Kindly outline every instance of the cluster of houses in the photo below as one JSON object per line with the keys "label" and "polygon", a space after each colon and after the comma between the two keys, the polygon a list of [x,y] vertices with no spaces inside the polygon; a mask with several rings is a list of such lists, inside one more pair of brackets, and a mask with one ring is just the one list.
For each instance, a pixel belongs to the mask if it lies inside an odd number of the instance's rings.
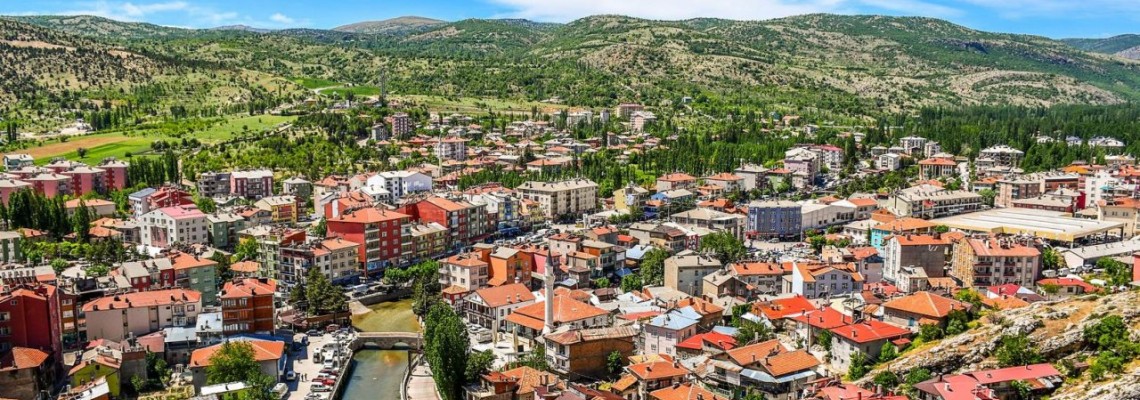
{"label": "cluster of houses", "polygon": [[[117,239],[141,255],[96,274],[86,261],[65,266],[25,265],[24,247],[45,235],[29,229],[0,233],[0,371],[0,396],[23,400],[37,399],[65,380],[72,398],[119,398],[134,377],[148,379],[147,355],[161,356],[188,383],[201,388],[212,355],[224,340],[249,340],[264,371],[283,380],[291,344],[272,334],[299,317],[281,301],[315,271],[344,286],[381,278],[385,270],[437,259],[442,298],[464,317],[479,340],[522,340],[545,351],[549,372],[526,367],[488,373],[466,391],[470,399],[540,398],[655,400],[730,399],[755,391],[774,398],[898,400],[904,397],[886,390],[864,388],[840,381],[857,353],[874,362],[885,348],[905,350],[924,325],[946,326],[953,312],[1016,308],[1071,295],[1121,289],[1081,276],[1106,256],[1139,266],[1140,242],[1131,240],[1140,225],[1140,172],[1128,156],[1112,156],[1108,165],[1074,164],[1053,172],[1026,174],[1017,168],[1024,153],[1004,145],[983,149],[974,161],[944,153],[937,143],[918,137],[903,138],[897,147],[873,147],[865,167],[881,172],[917,162],[920,178],[905,190],[794,200],[776,198],[731,201],[742,193],[789,185],[809,193],[844,166],[844,149],[829,145],[804,145],[788,150],[777,169],[747,163],[734,170],[694,176],[683,172],[664,173],[650,187],[631,183],[606,194],[591,180],[528,181],[514,188],[491,182],[458,191],[458,179],[491,166],[538,173],[556,172],[575,161],[574,155],[606,148],[623,150],[623,157],[657,147],[662,141],[642,132],[656,117],[638,104],[622,104],[614,113],[632,127],[628,133],[580,141],[542,121],[514,121],[501,130],[485,133],[467,117],[434,115],[419,128],[408,114],[394,114],[372,129],[370,140],[401,146],[402,156],[433,155],[440,163],[349,176],[285,177],[271,170],[209,171],[187,181],[129,193],[129,213],[120,213],[111,201],[93,199],[82,202],[96,217],[88,231],[93,240]],[[46,196],[92,197],[128,187],[128,164],[109,158],[95,167],[59,159],[39,168],[28,155],[8,154],[0,184],[3,202],[18,190],[33,190]],[[926,399],[1005,399],[1020,380],[1041,394],[1060,384],[1060,372],[1044,364],[940,376],[913,386]],[[728,233],[748,246],[744,257],[728,264],[701,248],[704,237]],[[649,253],[666,251],[661,281],[622,291],[617,283],[641,270]],[[739,318],[771,328],[775,337],[744,340],[731,322]],[[239,247],[256,246],[256,256],[219,266],[216,253],[232,254]],[[562,112],[567,121],[590,122],[596,115],[587,109]],[[1044,254],[1054,248],[1067,265],[1045,269]],[[979,292],[981,305],[955,300],[963,289]],[[217,209],[200,210],[194,198],[212,197]],[[418,136],[417,128],[448,132],[446,137]],[[621,371],[612,371],[610,355],[620,355]],[[622,215],[638,215],[637,221],[614,224]],[[468,145],[475,134],[485,146]],[[950,189],[949,179],[965,183]]]}

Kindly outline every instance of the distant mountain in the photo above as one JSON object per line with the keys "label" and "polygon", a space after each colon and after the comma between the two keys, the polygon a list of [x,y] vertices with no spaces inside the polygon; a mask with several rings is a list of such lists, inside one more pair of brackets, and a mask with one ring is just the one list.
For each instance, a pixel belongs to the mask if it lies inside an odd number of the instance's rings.
{"label": "distant mountain", "polygon": [[1125,58],[1134,59],[1140,59],[1140,35],[1134,34],[1126,34],[1100,39],[1062,39],[1061,41],[1072,46],[1086,51],[1118,55]]}
{"label": "distant mountain", "polygon": [[369,34],[384,34],[401,33],[409,31],[413,31],[440,25],[446,24],[446,21],[416,16],[405,16],[378,21],[369,21],[361,22],[340,26],[331,30],[343,32]]}
{"label": "distant mountain", "polygon": [[257,28],[245,25],[229,25],[227,26],[221,26],[208,29],[215,31],[236,31],[258,33],[270,33],[276,31],[272,29]]}
{"label": "distant mountain", "polygon": [[100,17],[84,15],[76,16],[24,16],[2,17],[23,22],[46,27],[74,35],[94,37],[110,37],[123,39],[132,38],[173,37],[189,35],[196,31],[189,29],[169,27],[146,23],[124,22]]}
{"label": "distant mountain", "polygon": [[[745,21],[704,18],[679,21],[661,21],[609,15],[587,17],[565,24],[549,24],[517,19],[471,19],[449,22],[413,17],[348,25],[331,30],[291,29],[257,35],[242,31],[189,30],[98,19],[87,20],[93,31],[69,22],[71,17],[34,17],[29,22],[171,59],[216,64],[288,77],[307,77],[378,86],[382,78],[393,93],[422,94],[455,93],[478,97],[505,97],[542,100],[557,96],[571,104],[605,105],[628,99],[650,101],[700,95],[730,97],[760,104],[819,107],[855,112],[868,109],[911,110],[926,106],[997,104],[1048,106],[1056,104],[1108,104],[1140,100],[1140,63],[1075,48],[1073,44],[1036,36],[985,32],[930,18],[815,14],[761,21]],[[123,40],[123,35],[152,39],[141,41]]]}

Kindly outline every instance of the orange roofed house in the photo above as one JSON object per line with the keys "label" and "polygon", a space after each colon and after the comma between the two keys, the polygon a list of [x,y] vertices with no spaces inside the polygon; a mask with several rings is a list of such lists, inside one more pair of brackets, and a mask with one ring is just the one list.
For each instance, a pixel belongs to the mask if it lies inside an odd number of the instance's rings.
{"label": "orange roofed house", "polygon": [[712,363],[712,372],[705,377],[713,385],[726,390],[735,391],[741,387],[760,388],[769,393],[786,393],[816,376],[815,370],[821,362],[805,350],[788,350],[776,339],[735,348],[714,357],[716,361]]}
{"label": "orange roofed house", "polygon": [[844,371],[849,370],[851,357],[857,352],[865,355],[868,360],[877,360],[884,344],[890,343],[896,346],[901,346],[909,342],[910,331],[902,327],[872,319],[868,319],[851,324],[829,329],[832,334],[832,349],[831,366],[833,370]]}
{"label": "orange roofed house", "polygon": [[[592,328],[599,328],[609,326],[610,322],[608,311],[574,299],[569,295],[560,295],[556,294],[553,299],[553,305],[552,328],[557,331],[561,328],[573,330]],[[531,337],[537,337],[543,330],[544,326],[546,302],[551,300],[540,301],[517,309],[505,318],[509,327],[517,325],[520,336]]]}
{"label": "orange roofed house", "polygon": [[466,320],[497,332],[504,325],[505,319],[517,309],[533,304],[536,298],[525,285],[518,283],[480,289],[468,295],[459,303],[461,312],[466,316]]}
{"label": "orange roofed house", "polygon": [[967,303],[934,294],[930,292],[923,291],[896,298],[883,304],[883,320],[900,326],[905,326],[917,331],[920,325],[933,324],[944,327],[948,316],[953,310],[965,311],[970,307]]}
{"label": "orange roofed house", "polygon": [[274,294],[276,290],[276,281],[265,278],[244,278],[226,282],[220,294],[221,300],[223,329],[226,335],[238,333],[271,333],[275,327],[275,319]]}
{"label": "orange roofed house", "polygon": [[[285,351],[285,343],[280,341],[256,340],[247,340],[253,349],[254,359],[258,364],[261,372],[278,380],[286,371],[287,355]],[[226,344],[224,343],[198,349],[193,351],[188,367],[192,373],[194,386],[199,388],[206,384],[208,366],[212,365],[211,358]]]}

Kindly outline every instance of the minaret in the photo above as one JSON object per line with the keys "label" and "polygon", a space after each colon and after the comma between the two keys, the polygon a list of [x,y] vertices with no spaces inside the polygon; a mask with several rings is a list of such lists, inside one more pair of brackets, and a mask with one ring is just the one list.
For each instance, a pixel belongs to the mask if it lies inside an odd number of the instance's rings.
{"label": "minaret", "polygon": [[554,300],[554,282],[555,278],[553,272],[554,267],[552,263],[548,261],[545,266],[544,282],[545,296],[544,324],[543,333],[544,335],[550,333],[554,330],[553,322],[554,314],[553,304]]}

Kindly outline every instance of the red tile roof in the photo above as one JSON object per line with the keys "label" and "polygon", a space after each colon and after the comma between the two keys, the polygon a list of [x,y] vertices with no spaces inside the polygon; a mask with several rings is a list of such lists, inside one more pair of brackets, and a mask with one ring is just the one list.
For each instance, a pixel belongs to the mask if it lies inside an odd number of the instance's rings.
{"label": "red tile roof", "polygon": [[697,385],[690,383],[685,383],[675,386],[671,386],[648,393],[652,400],[730,400],[726,397],[715,394]]}
{"label": "red tile roof", "polygon": [[892,221],[875,226],[873,229],[891,232],[899,232],[914,231],[932,228],[937,225],[926,220],[909,217],[905,217],[903,218],[899,218]]}
{"label": "red tile roof", "polygon": [[752,308],[754,313],[760,313],[770,320],[774,320],[816,309],[815,305],[805,297],[797,295],[793,297],[772,300],[767,302],[758,302],[754,304]]}
{"label": "red tile roof", "polygon": [[769,374],[775,377],[778,377],[814,368],[820,365],[820,361],[805,350],[801,349],[783,353],[767,358],[762,364]]}
{"label": "red tile roof", "polygon": [[329,219],[329,222],[367,223],[373,223],[405,219],[411,219],[409,215],[403,214],[398,212],[371,207],[344,213],[337,217]]}
{"label": "red tile roof", "polygon": [[171,289],[154,291],[138,292],[119,295],[102,297],[88,302],[83,305],[83,311],[88,312],[98,310],[121,309],[136,307],[145,307],[174,304],[196,302],[201,301],[201,295],[198,291],[185,289]]}
{"label": "red tile roof", "polygon": [[276,280],[268,279],[263,280],[255,278],[246,278],[236,281],[226,281],[219,296],[224,299],[251,298],[257,296],[265,296],[272,297],[276,290]]}
{"label": "red tile roof", "polygon": [[1072,286],[1078,286],[1083,288],[1086,293],[1099,291],[1100,288],[1078,279],[1072,278],[1047,278],[1037,281],[1037,285],[1039,286],[1051,284],[1063,287]]}
{"label": "red tile roof", "polygon": [[706,343],[713,347],[723,350],[732,350],[736,345],[736,340],[731,336],[716,332],[709,332],[692,336],[676,345],[675,347],[693,350],[702,350]]}
{"label": "red tile roof", "polygon": [[971,238],[966,240],[977,256],[990,257],[1036,257],[1040,255],[1040,251],[1037,248],[1015,243],[1009,244],[1003,247],[1002,243],[996,238],[992,238],[979,239]]}
{"label": "red tile roof", "polygon": [[894,299],[883,304],[883,308],[898,310],[920,315],[934,319],[940,319],[945,317],[953,310],[964,310],[968,307],[965,303],[924,291],[920,291],[909,295]]}
{"label": "red tile roof", "polygon": [[747,366],[756,363],[762,362],[767,358],[785,352],[786,350],[777,338],[771,340],[737,348],[727,351],[727,354],[732,361],[741,366]]}
{"label": "red tile roof", "polygon": [[534,301],[535,297],[526,286],[520,283],[515,283],[477,290],[475,294],[479,296],[488,307],[495,308],[510,304],[530,301]]}
{"label": "red tile roof", "polygon": [[1001,382],[1020,381],[1050,377],[1060,377],[1061,373],[1052,365],[1048,363],[1037,364],[1004,368],[992,370],[987,370],[971,372],[966,374],[974,377],[980,384],[987,385]]}
{"label": "red tile roof", "polygon": [[854,322],[853,317],[846,315],[831,307],[826,307],[821,310],[816,310],[790,318],[796,321],[807,324],[816,328],[823,329],[829,329],[847,325]]}
{"label": "red tile roof", "polygon": [[690,372],[673,361],[655,361],[629,365],[627,369],[640,380],[652,380],[675,377],[683,377]]}
{"label": "red tile roof", "polygon": [[865,320],[857,324],[849,325],[829,330],[834,334],[857,343],[864,343],[881,340],[890,340],[911,335],[910,331],[904,328],[876,320]]}
{"label": "red tile roof", "polygon": [[781,266],[776,264],[763,262],[743,262],[730,264],[730,266],[738,276],[767,275],[783,275],[785,271]]}
{"label": "red tile roof", "polygon": [[6,371],[19,370],[39,367],[49,358],[49,354],[38,349],[21,347],[14,347],[0,358],[0,371]]}
{"label": "red tile roof", "polygon": [[[285,343],[280,341],[254,340],[247,341],[252,347],[254,351],[254,359],[259,362],[273,360],[278,360],[284,355]],[[194,350],[190,358],[189,367],[194,368],[207,367],[211,365],[211,359],[215,353],[221,349],[224,343]]]}

